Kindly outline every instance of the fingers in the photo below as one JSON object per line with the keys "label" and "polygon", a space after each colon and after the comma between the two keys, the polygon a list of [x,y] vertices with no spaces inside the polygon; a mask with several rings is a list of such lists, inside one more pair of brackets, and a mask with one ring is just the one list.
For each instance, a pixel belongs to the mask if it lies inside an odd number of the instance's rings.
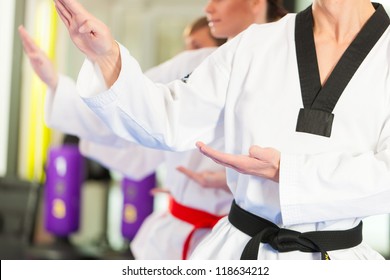
{"label": "fingers", "polygon": [[248,166],[252,165],[255,162],[259,160],[251,158],[243,155],[234,155],[220,152],[213,149],[201,142],[197,142],[196,144],[202,153],[217,163],[221,165],[235,170],[241,173],[246,174],[250,173],[250,170]]}
{"label": "fingers", "polygon": [[33,40],[23,26],[22,25],[18,27],[19,34],[21,38],[24,50],[29,56],[34,52],[38,50],[38,48],[34,41]]}
{"label": "fingers", "polygon": [[150,194],[153,196],[160,194],[170,194],[170,191],[167,189],[158,188],[154,188],[150,190]]}
{"label": "fingers", "polygon": [[62,13],[62,10],[56,3],[55,7],[57,11],[58,15],[67,28],[69,29],[70,25],[70,22],[66,16]]}
{"label": "fingers", "polygon": [[20,36],[23,41],[27,39],[26,38],[30,37],[29,36],[26,30],[23,25],[21,25],[18,27],[18,31]]}
{"label": "fingers", "polygon": [[88,13],[88,12],[78,1],[74,0],[55,0],[55,6],[57,10],[60,17],[67,27],[71,27],[72,20],[78,16],[82,18],[88,18],[92,16]]}
{"label": "fingers", "polygon": [[200,148],[206,145],[202,142],[200,141],[199,141],[197,142],[196,143],[196,147],[200,149],[202,149]]}
{"label": "fingers", "polygon": [[87,19],[92,18],[82,5],[77,2],[73,0],[69,1],[65,0],[55,0],[55,6],[58,13],[61,19],[65,24],[68,29],[70,29],[74,20],[76,15],[83,15],[78,20],[82,19],[78,23],[79,27],[77,31],[82,34],[89,33],[95,34],[94,32],[97,28],[94,21]]}
{"label": "fingers", "polygon": [[202,142],[198,142],[200,141],[196,142],[196,145],[200,152],[205,155],[209,157],[210,157],[210,152],[211,148],[210,148],[205,144]]}
{"label": "fingers", "polygon": [[250,157],[257,158],[257,159],[261,159],[262,157],[262,153],[264,149],[264,148],[259,147],[259,146],[254,145],[250,147],[249,152]]}
{"label": "fingers", "polygon": [[64,23],[67,28],[69,29],[70,27],[71,19],[71,15],[69,13],[62,4],[61,2],[57,1],[55,1],[55,7],[59,16]]}
{"label": "fingers", "polygon": [[235,170],[241,173],[246,174],[258,176],[278,182],[279,180],[280,152],[272,148],[262,148],[258,146],[252,146],[249,151],[249,156],[245,155],[234,155],[221,152],[215,150],[201,142],[197,142],[196,145],[202,153],[210,158],[216,162],[224,166]]}
{"label": "fingers", "polygon": [[237,171],[242,172],[242,170],[237,163],[239,161],[235,160],[231,161],[233,162],[227,162],[226,160],[218,158],[211,154],[203,148],[203,152],[201,149],[202,154],[208,157],[216,163],[221,165],[222,166],[233,169]]}
{"label": "fingers", "polygon": [[38,47],[34,41],[23,26],[19,26],[18,29],[22,42],[25,52],[29,58],[32,64],[36,66],[39,66],[43,64],[43,54],[42,50]]}
{"label": "fingers", "polygon": [[69,14],[71,14],[75,15],[79,13],[85,13],[87,12],[85,9],[78,1],[74,0],[55,0],[56,4],[58,2],[60,2],[63,7],[67,10]]}
{"label": "fingers", "polygon": [[194,172],[182,166],[180,166],[176,168],[177,170],[185,175],[190,178],[194,180],[197,180],[198,178],[197,173]]}
{"label": "fingers", "polygon": [[193,172],[190,170],[182,166],[180,166],[175,169],[182,173],[188,176],[193,175]]}
{"label": "fingers", "polygon": [[234,155],[229,154],[220,152],[216,150],[215,150],[201,142],[197,142],[196,144],[200,151],[205,155],[209,157],[218,163],[222,164],[229,167],[234,166],[237,159],[238,158]]}

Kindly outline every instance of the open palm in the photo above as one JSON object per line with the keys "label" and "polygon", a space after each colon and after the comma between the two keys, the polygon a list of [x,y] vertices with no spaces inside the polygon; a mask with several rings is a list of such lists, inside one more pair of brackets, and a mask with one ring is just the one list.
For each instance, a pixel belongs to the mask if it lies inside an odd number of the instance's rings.
{"label": "open palm", "polygon": [[24,51],[27,55],[35,72],[44,83],[54,92],[56,88],[58,83],[58,74],[53,64],[47,55],[38,47],[34,41],[30,36],[23,26],[19,26],[18,30],[23,44]]}
{"label": "open palm", "polygon": [[226,167],[231,168],[243,174],[253,175],[256,176],[272,180],[276,182],[280,182],[279,181],[280,152],[275,149],[271,148],[263,148],[255,145],[251,147],[249,151],[249,155],[236,155],[224,153],[213,149],[201,142],[197,142],[197,146],[202,153],[210,158],[216,162]]}
{"label": "open palm", "polygon": [[205,188],[209,188],[222,189],[226,191],[231,192],[230,191],[227,185],[226,179],[226,175],[225,171],[209,171],[195,172],[183,166],[180,166],[176,168],[177,170],[196,182],[201,186]]}
{"label": "open palm", "polygon": [[76,1],[72,0],[55,0],[55,7],[61,19],[64,23],[69,32],[71,38],[75,45],[91,60],[95,61],[100,57],[108,54],[112,49],[115,42],[108,27],[102,22],[86,11],[82,5]]}

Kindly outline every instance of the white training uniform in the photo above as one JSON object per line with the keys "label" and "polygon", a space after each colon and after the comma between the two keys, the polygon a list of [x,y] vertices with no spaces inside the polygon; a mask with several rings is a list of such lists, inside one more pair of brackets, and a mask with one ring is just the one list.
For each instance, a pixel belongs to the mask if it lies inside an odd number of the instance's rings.
{"label": "white training uniform", "polygon": [[[223,190],[209,189],[200,186],[194,181],[177,171],[176,167],[181,165],[195,172],[208,171],[224,171],[224,168],[204,156],[193,147],[193,151],[177,153],[146,148],[126,141],[113,134],[109,128],[86,106],[77,93],[74,82],[68,78],[61,76],[59,84],[55,94],[49,93],[46,104],[46,122],[52,127],[71,134],[75,134],[81,137],[80,150],[85,156],[95,159],[110,168],[121,172],[132,179],[141,179],[155,171],[163,161],[166,166],[166,178],[162,185],[169,190],[172,197],[181,204],[193,208],[211,213],[217,216],[228,215],[233,194]],[[130,246],[136,259],[181,259],[182,255],[183,245],[193,226],[172,216],[168,211],[151,214],[144,222]],[[154,81],[167,82],[187,75],[216,48],[208,48],[195,51],[183,52],[172,59],[146,72]],[[209,230],[202,229],[195,232],[191,241],[190,252]],[[219,140],[214,142],[215,148],[223,149],[223,141]]]}
{"label": "white training uniform", "polygon": [[[120,46],[122,66],[119,78],[111,88],[102,92],[105,83],[97,76],[97,67],[87,60],[80,73],[78,86],[87,104],[106,122],[110,124],[116,133],[129,140],[137,140],[148,146],[165,149],[181,150],[190,149],[199,140],[209,143],[218,136],[215,132],[219,126],[224,125],[225,152],[233,154],[247,154],[252,145],[277,148],[281,153],[279,183],[253,176],[242,174],[228,168],[228,184],[238,205],[245,210],[269,220],[281,227],[302,232],[322,230],[344,230],[356,227],[364,217],[390,212],[390,82],[389,60],[390,30],[386,31],[363,62],[344,91],[333,112],[335,116],[331,138],[296,132],[298,111],[303,108],[294,39],[296,14],[289,14],[276,23],[254,25],[217,50],[194,71],[187,83],[176,81],[167,86],[155,85],[142,74],[136,61],[124,47]],[[192,259],[239,259],[244,248],[250,237],[234,228],[225,217],[214,228],[211,234],[201,242],[192,255]],[[364,243],[352,248],[328,252],[331,259],[379,259],[383,257]],[[258,259],[320,259],[320,253],[306,253],[298,251],[279,253],[266,244],[260,244]]]}

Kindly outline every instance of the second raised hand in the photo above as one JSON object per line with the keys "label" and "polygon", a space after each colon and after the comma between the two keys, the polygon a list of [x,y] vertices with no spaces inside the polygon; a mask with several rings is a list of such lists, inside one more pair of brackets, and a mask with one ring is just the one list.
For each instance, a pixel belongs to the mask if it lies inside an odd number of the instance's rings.
{"label": "second raised hand", "polygon": [[119,75],[121,67],[119,47],[112,35],[110,30],[106,25],[91,14],[76,0],[54,0],[56,9],[59,16],[64,23],[74,44],[91,60],[97,63],[101,70],[106,83],[110,87],[117,79]]}
{"label": "second raised hand", "polygon": [[177,170],[196,182],[201,186],[205,188],[223,189],[224,190],[230,192],[230,190],[227,185],[226,179],[226,175],[225,171],[209,171],[195,172],[182,166],[180,166],[176,168]]}
{"label": "second raised hand", "polygon": [[51,91],[55,92],[58,82],[59,77],[57,72],[53,64],[50,60],[48,56],[39,48],[27,32],[23,26],[19,26],[18,30],[21,38],[24,50],[28,57],[35,72],[44,83],[49,87]]}

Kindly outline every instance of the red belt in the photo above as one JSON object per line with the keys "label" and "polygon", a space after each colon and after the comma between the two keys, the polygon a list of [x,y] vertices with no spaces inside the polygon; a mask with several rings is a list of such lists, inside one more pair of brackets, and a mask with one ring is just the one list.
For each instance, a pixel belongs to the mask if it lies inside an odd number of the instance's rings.
{"label": "red belt", "polygon": [[169,205],[169,209],[171,214],[175,217],[181,220],[193,225],[194,227],[188,236],[184,244],[182,255],[182,259],[185,260],[187,259],[188,252],[191,239],[194,233],[197,229],[206,228],[212,228],[223,216],[217,216],[204,211],[188,207],[178,203],[171,197]]}

